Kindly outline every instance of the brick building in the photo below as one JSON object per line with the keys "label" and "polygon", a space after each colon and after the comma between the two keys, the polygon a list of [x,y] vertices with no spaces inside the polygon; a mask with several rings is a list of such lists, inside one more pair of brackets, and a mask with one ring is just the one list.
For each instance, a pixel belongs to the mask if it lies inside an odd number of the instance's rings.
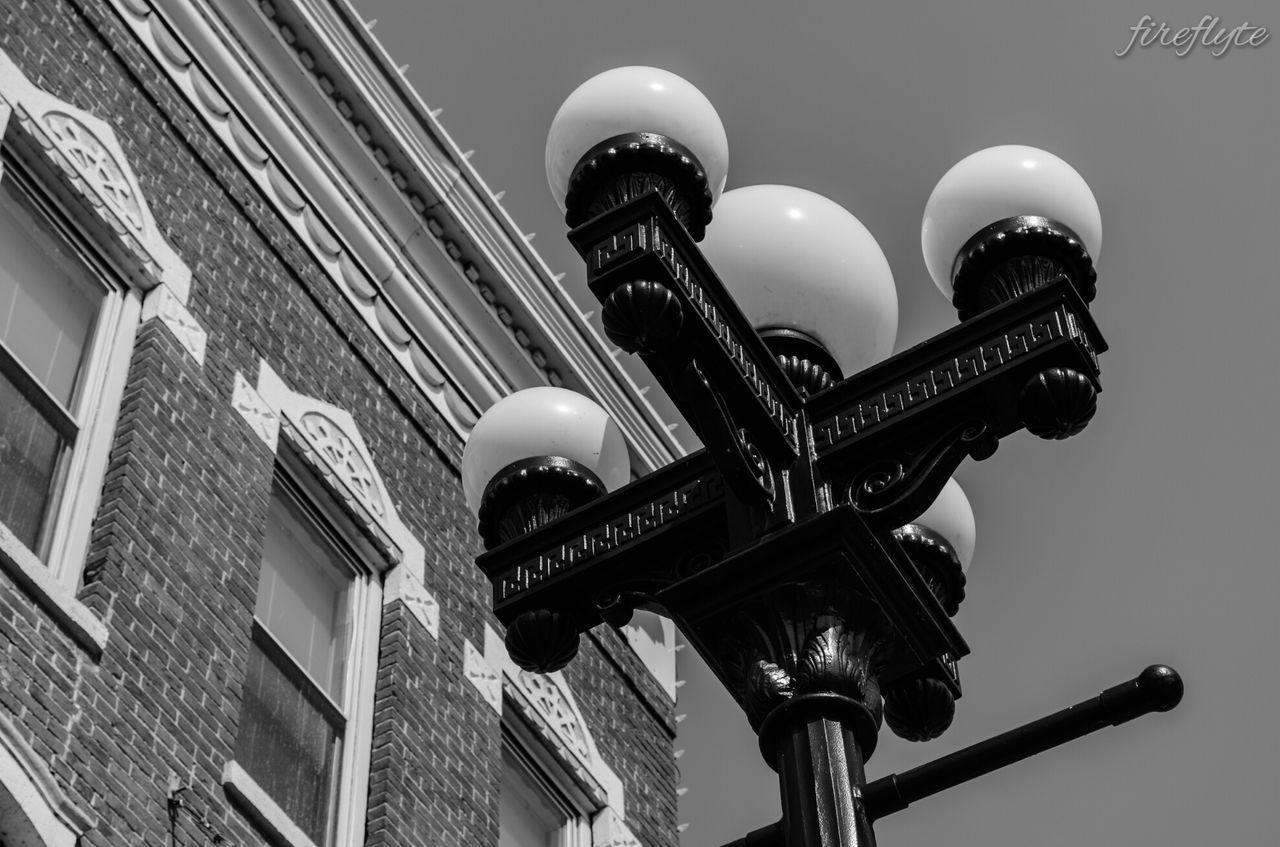
{"label": "brick building", "polygon": [[479,545],[457,475],[463,443],[479,412],[510,390],[559,383],[599,398],[626,432],[636,474],[672,460],[681,448],[417,95],[408,87],[346,0],[0,0],[0,845],[403,845],[675,845],[676,797],[673,630],[651,620],[589,634],[578,660],[561,674],[533,677],[510,666],[489,609],[489,589],[471,564]]}

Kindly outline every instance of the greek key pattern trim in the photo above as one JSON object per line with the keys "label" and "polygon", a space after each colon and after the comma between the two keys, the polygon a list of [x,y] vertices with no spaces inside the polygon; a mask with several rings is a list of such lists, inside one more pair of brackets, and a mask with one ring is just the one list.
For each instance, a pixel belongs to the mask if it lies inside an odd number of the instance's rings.
{"label": "greek key pattern trim", "polygon": [[723,484],[717,474],[697,479],[585,533],[569,540],[527,562],[515,566],[502,575],[497,582],[499,599],[504,601],[524,592],[551,577],[578,566],[672,522],[678,518],[717,499],[723,492]]}
{"label": "greek key pattern trim", "polygon": [[768,416],[794,449],[798,444],[796,419],[776,396],[772,385],[761,373],[734,330],[723,320],[717,308],[694,277],[672,240],[666,237],[659,221],[652,221],[632,225],[597,244],[590,255],[591,276],[595,277],[612,266],[649,250],[658,257],[689,300],[707,328],[733,363],[738,372],[747,382]]}
{"label": "greek key pattern trim", "polygon": [[846,410],[815,422],[813,429],[815,445],[819,451],[828,449],[855,435],[866,431],[926,401],[954,390],[1056,341],[1066,338],[1076,339],[1088,345],[1074,318],[1066,309],[1060,307],[1028,321],[1020,327],[1003,333],[956,356],[939,363],[891,387],[850,403]]}

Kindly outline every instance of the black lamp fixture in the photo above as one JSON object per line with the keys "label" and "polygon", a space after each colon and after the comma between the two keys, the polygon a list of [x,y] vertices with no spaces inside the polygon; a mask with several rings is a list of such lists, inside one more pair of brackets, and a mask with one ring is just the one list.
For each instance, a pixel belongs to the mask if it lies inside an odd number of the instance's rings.
{"label": "black lamp fixture", "polygon": [[545,163],[612,343],[642,358],[706,447],[632,483],[620,429],[594,401],[561,388],[532,388],[500,400],[478,421],[464,452],[463,482],[487,549],[476,561],[491,583],[512,660],[529,671],[552,672],[573,660],[581,633],[601,623],[623,625],[638,607],[670,616],[747,714],[766,760],[779,774],[784,819],[738,844],[828,847],[874,844],[873,820],[956,783],[1107,725],[1176,705],[1183,689],[1176,672],[1159,665],[1087,702],[915,770],[867,784],[863,772],[883,722],[904,739],[931,740],[949,727],[961,691],[956,662],[969,650],[951,619],[964,598],[975,536],[973,512],[951,475],[962,460],[991,457],[1001,438],[1024,428],[1045,439],[1062,439],[1081,431],[1095,413],[1102,337],[1089,312],[1102,229],[1096,201],[1080,174],[1050,152],[1022,146],[993,147],[965,158],[944,175],[926,204],[921,240],[929,273],[957,308],[961,324],[892,357],[897,318],[896,288],[886,259],[867,229],[839,205],[810,191],[775,184],[723,191],[729,159],[725,132],[710,102],[687,81],[661,70],[633,66],[602,73],[573,92],[552,121]]}

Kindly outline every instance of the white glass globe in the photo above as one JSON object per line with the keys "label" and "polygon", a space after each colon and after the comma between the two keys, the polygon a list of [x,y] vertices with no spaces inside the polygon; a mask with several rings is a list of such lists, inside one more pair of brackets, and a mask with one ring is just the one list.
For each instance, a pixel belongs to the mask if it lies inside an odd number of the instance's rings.
{"label": "white glass globe", "polygon": [[890,266],[875,239],[852,214],[828,198],[804,189],[781,185],[756,185],[724,192],[702,243],[703,251],[754,327],[788,327],[806,332],[824,345],[847,377],[892,353],[897,330],[898,300]]}
{"label": "white glass globe", "polygon": [[647,132],[665,135],[686,146],[699,161],[706,174],[714,203],[723,190],[728,168],[728,145],[724,128],[716,111],[708,99],[688,81],[665,70],[642,66],[628,66],[606,71],[584,82],[563,103],[552,121],[546,144],[546,168],[549,185],[558,206],[563,212],[571,173],[582,157],[594,146],[612,137],[628,133]]}
{"label": "white glass globe", "polygon": [[927,201],[923,217],[921,237],[924,260],[934,282],[948,299],[953,293],[951,275],[956,256],[967,241],[986,226],[1013,216],[1042,216],[1064,223],[1078,234],[1095,262],[1099,255],[1102,233],[1099,207],[1086,182],[1072,166],[1050,152],[1019,144],[986,148],[963,159],[943,175]]}
{"label": "white glass globe", "polygon": [[966,574],[974,554],[976,539],[976,528],[974,515],[967,497],[953,477],[946,483],[936,499],[922,515],[911,523],[932,531],[946,540],[952,547],[959,558],[963,570]]}
{"label": "white glass globe", "polygon": [[567,389],[552,387],[534,387],[515,392],[497,401],[477,421],[464,448],[462,460],[462,483],[467,506],[477,515],[484,490],[501,469],[517,461],[544,455],[567,458],[582,464],[596,475],[608,490],[613,490],[629,482],[630,468],[628,451],[621,431],[601,406],[589,398]]}

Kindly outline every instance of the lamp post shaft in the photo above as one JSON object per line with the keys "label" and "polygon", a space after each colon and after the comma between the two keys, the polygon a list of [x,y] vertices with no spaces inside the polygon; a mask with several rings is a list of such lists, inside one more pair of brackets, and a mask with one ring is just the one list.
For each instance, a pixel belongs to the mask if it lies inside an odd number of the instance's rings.
{"label": "lamp post shaft", "polygon": [[875,847],[874,835],[862,802],[861,789],[864,782],[863,757],[851,726],[837,719],[820,716],[793,723],[778,738],[775,762],[779,775],[786,847]]}

